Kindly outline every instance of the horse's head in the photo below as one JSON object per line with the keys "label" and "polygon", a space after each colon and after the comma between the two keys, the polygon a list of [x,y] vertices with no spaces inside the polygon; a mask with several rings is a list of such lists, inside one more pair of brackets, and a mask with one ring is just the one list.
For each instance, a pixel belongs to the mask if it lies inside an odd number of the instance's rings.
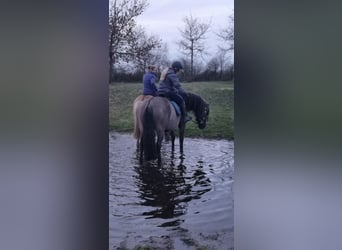
{"label": "horse's head", "polygon": [[200,96],[190,92],[187,93],[187,99],[186,97],[187,105],[186,103],[188,110],[189,110],[193,111],[196,117],[196,122],[199,128],[200,129],[204,129],[208,120],[209,112],[209,104],[203,99]]}
{"label": "horse's head", "polygon": [[198,116],[197,115],[196,119],[199,129],[204,129],[206,126],[206,122],[208,121],[209,111],[209,105],[208,103],[204,103],[202,106]]}

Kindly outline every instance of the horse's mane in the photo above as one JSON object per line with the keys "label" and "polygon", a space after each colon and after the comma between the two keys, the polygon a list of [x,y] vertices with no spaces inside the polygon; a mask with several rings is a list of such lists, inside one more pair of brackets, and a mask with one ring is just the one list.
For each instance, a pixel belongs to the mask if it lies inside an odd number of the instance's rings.
{"label": "horse's mane", "polygon": [[193,111],[196,117],[196,119],[201,115],[201,111],[203,110],[205,105],[207,105],[207,102],[203,100],[200,96],[190,92],[187,92],[188,96],[187,100],[186,101],[186,107],[188,111]]}

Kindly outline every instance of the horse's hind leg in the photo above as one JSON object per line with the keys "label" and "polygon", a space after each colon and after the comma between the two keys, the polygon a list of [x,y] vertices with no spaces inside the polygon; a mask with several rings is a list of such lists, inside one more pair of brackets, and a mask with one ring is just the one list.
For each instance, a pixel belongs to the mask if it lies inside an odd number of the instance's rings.
{"label": "horse's hind leg", "polygon": [[170,139],[170,132],[172,131],[166,130],[165,129],[164,137],[165,141],[169,141]]}
{"label": "horse's hind leg", "polygon": [[158,132],[157,139],[157,147],[158,161],[159,165],[161,162],[161,151],[162,141],[164,136],[164,132]]}

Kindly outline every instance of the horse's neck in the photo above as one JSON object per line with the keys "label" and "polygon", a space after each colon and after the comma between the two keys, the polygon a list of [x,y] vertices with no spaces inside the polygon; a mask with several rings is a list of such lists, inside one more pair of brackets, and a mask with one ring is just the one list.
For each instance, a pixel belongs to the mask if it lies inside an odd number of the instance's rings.
{"label": "horse's neck", "polygon": [[188,104],[187,108],[191,111],[195,111],[197,107],[198,104],[199,106],[199,102],[200,98],[197,95],[190,93],[189,92]]}

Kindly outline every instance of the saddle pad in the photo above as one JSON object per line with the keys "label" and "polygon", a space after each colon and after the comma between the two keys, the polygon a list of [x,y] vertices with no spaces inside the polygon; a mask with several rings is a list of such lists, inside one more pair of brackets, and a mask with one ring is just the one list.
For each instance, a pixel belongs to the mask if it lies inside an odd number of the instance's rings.
{"label": "saddle pad", "polygon": [[171,102],[171,103],[173,106],[178,117],[181,113],[180,108],[178,104],[176,102],[172,101]]}

